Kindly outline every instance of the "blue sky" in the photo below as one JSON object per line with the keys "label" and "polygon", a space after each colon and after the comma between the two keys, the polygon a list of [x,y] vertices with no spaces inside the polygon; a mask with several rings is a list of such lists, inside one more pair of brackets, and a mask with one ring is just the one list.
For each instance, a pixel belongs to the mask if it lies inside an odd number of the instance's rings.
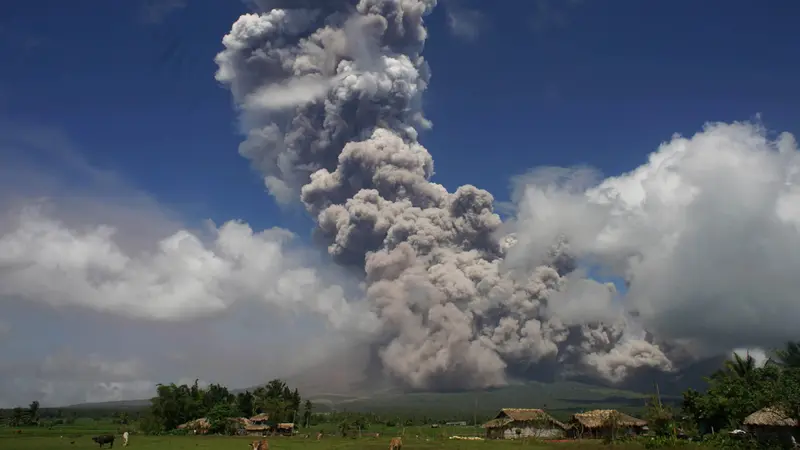
{"label": "blue sky", "polygon": [[[430,35],[425,52],[434,72],[424,108],[435,126],[422,139],[436,161],[436,180],[451,189],[467,182],[489,190],[500,200],[509,198],[508,178],[534,166],[589,164],[610,175],[629,170],[644,162],[645,156],[675,132],[692,134],[706,121],[747,120],[760,112],[767,126],[778,131],[797,131],[800,113],[793,99],[800,99],[800,63],[795,56],[800,34],[793,21],[800,9],[795,1],[693,1],[645,2],[630,1],[539,2],[509,0],[502,9],[472,1],[484,16],[478,39],[464,40],[448,32],[442,8],[429,19]],[[0,18],[2,49],[7,61],[0,77],[0,113],[10,119],[60,128],[92,164],[115,171],[191,218],[212,218],[217,222],[242,217],[256,227],[287,226],[306,236],[311,225],[300,212],[281,212],[265,193],[260,180],[237,153],[239,140],[229,93],[215,82],[213,57],[221,48],[220,40],[244,8],[238,1],[190,2],[154,23],[145,19],[143,1],[66,3],[53,1],[18,2]],[[173,47],[175,56],[165,57]]]}
{"label": "blue sky", "polygon": [[[490,191],[500,202],[509,200],[511,178],[535,167],[589,165],[610,176],[633,170],[674,133],[694,134],[708,121],[752,120],[758,113],[768,129],[799,134],[800,30],[796,25],[800,4],[791,0],[757,1],[505,0],[501,2],[448,0],[426,20],[430,34],[424,53],[432,69],[432,83],[424,97],[424,110],[434,126],[420,138],[435,159],[435,180],[451,190],[468,183]],[[3,165],[21,156],[9,152],[8,142],[31,142],[56,147],[55,153],[27,154],[42,171],[68,180],[65,190],[75,198],[61,206],[66,223],[86,211],[102,209],[135,232],[130,239],[149,239],[149,245],[183,225],[198,226],[207,218],[219,224],[232,219],[244,220],[257,230],[278,226],[309,238],[314,224],[299,207],[278,207],[265,189],[261,178],[236,151],[241,138],[230,92],[213,79],[222,38],[246,9],[241,1],[151,0],[70,2],[45,0],[37,2],[18,1],[0,13],[0,51],[5,57],[0,82],[0,199],[15,194],[28,172],[4,180]],[[163,325],[136,318],[110,318],[104,309],[85,314],[9,302],[9,319],[0,323],[0,355],[19,361],[64,355],[58,348],[66,344],[110,359],[117,350],[146,365],[134,378],[114,378],[119,385],[108,385],[118,369],[97,362],[98,377],[48,401],[53,402],[142,396],[152,388],[150,381],[198,376],[239,386],[255,382],[243,375],[261,370],[248,352],[234,353],[265,328],[246,305],[228,312],[222,325]],[[157,341],[185,342],[182,352],[206,354],[206,340],[216,340],[219,353],[232,355],[220,363],[196,357],[190,370],[175,354],[154,353]],[[50,323],[36,342],[4,344],[4,338],[17,324]],[[83,203],[79,199],[118,192],[145,191],[150,199],[127,195],[125,204]],[[49,390],[39,387],[13,397],[17,385],[0,383],[0,406]],[[268,326],[285,337],[294,330],[281,316]],[[448,15],[461,11],[461,29],[448,27]],[[0,381],[5,370],[25,374],[23,368],[0,365]],[[133,342],[142,330],[150,330],[141,342]],[[127,373],[128,361],[117,361]],[[329,337],[320,331],[319,343]]]}

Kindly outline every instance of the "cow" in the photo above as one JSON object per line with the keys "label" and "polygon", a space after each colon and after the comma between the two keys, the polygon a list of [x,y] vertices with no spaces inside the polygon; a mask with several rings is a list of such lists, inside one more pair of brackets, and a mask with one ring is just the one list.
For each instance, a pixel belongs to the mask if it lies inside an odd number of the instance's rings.
{"label": "cow", "polygon": [[102,448],[104,444],[109,444],[109,448],[113,448],[114,441],[115,439],[114,435],[108,434],[104,434],[106,435],[101,435],[93,437],[92,438],[93,441],[99,444],[100,448]]}
{"label": "cow", "polygon": [[389,450],[401,450],[402,448],[402,441],[400,437],[396,437],[391,439],[389,447]]}
{"label": "cow", "polygon": [[323,433],[320,431],[319,431],[316,436],[316,440],[320,441],[323,436]]}
{"label": "cow", "polygon": [[259,441],[254,441],[250,444],[251,450],[269,450],[269,445],[267,440],[257,440]]}
{"label": "cow", "polygon": [[128,446],[129,438],[129,433],[130,432],[126,431],[122,434],[123,443],[123,447],[127,447]]}

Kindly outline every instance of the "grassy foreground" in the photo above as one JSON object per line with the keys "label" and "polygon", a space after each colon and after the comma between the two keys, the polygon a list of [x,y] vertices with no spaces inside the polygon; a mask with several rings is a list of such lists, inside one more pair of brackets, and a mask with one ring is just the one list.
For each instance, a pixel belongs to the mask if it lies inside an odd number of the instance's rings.
{"label": "grassy foreground", "polygon": [[[529,441],[507,441],[419,440],[412,438],[404,438],[404,450],[442,448],[454,450],[488,449],[512,449],[516,448],[537,449],[603,449],[626,450],[643,449],[637,444],[628,444],[604,445],[600,442],[584,441],[548,443]],[[254,438],[244,437],[204,436],[132,436],[128,449],[167,450],[195,450],[199,449],[218,450],[245,450]],[[287,438],[275,437],[268,438],[271,450],[275,449],[354,450],[387,450],[390,437],[352,439],[348,438],[325,438],[320,441],[299,437]],[[6,436],[0,437],[0,450],[55,450],[100,448],[92,441],[90,435],[79,437],[60,437],[56,436],[38,437],[16,437]],[[121,440],[115,442],[114,448],[123,448]]]}
{"label": "grassy foreground", "polygon": [[[424,436],[407,436],[403,438],[404,450],[443,448],[453,450],[552,449],[643,450],[642,445],[635,443],[617,443],[609,445],[593,440],[549,442],[530,440],[506,440],[476,441],[435,438]],[[155,436],[134,435],[130,437],[129,449],[163,450],[197,450],[201,449],[216,450],[244,450],[249,448],[249,443],[258,438],[252,437],[206,436]],[[391,435],[382,435],[378,438],[374,437],[349,438],[333,437],[326,437],[319,441],[312,437],[306,438],[301,435],[293,437],[267,437],[271,450],[298,450],[302,449],[315,450],[387,450]],[[68,435],[14,435],[7,433],[0,433],[0,450],[59,450],[100,448],[91,439],[92,434]],[[114,448],[123,448],[121,437],[118,437]],[[692,450],[695,446],[683,445],[681,450]]]}
{"label": "grassy foreground", "polygon": [[[308,428],[309,438],[303,433],[293,437],[267,437],[271,450],[387,450],[391,437],[403,434],[404,450],[429,449],[469,450],[536,449],[549,449],[644,450],[641,445],[634,443],[617,443],[613,445],[606,445],[599,441],[544,442],[533,440],[506,440],[476,441],[449,439],[448,436],[459,436],[482,435],[483,430],[472,427],[397,427],[372,426],[362,437],[344,438],[336,436],[336,427],[332,424],[324,424]],[[73,425],[56,426],[52,428],[36,427],[22,428],[22,434],[16,434],[16,429],[0,426],[0,450],[75,450],[100,448],[90,438],[95,435],[109,433],[116,434],[115,448],[123,449],[119,426],[108,422],[82,419]],[[131,434],[128,449],[161,450],[245,450],[256,437],[203,436],[153,436]],[[313,437],[317,430],[327,434],[322,440],[318,441]],[[694,446],[684,445],[681,450],[694,450]],[[375,432],[380,433],[380,437],[374,437]]]}

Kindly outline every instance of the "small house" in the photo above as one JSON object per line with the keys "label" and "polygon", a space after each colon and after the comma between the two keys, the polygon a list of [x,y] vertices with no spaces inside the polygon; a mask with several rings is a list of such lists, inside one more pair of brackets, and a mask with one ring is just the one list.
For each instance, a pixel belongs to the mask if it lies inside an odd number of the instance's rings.
{"label": "small house", "polygon": [[251,436],[266,436],[269,431],[270,433],[270,427],[266,425],[257,425],[252,423],[245,426],[244,429],[244,434]]}
{"label": "small house", "polygon": [[228,418],[228,421],[232,423],[236,427],[236,431],[238,435],[242,435],[246,434],[246,427],[251,424],[248,418],[242,417],[236,418]]}
{"label": "small house", "polygon": [[746,417],[743,423],[745,429],[756,437],[756,439],[762,442],[773,442],[789,446],[794,446],[794,442],[800,441],[800,428],[798,428],[798,420],[776,407],[767,407],[753,413]]}
{"label": "small house", "polygon": [[486,439],[512,439],[525,438],[556,439],[563,438],[566,434],[567,426],[540,409],[503,408],[494,418],[483,425],[486,430]]}
{"label": "small house", "polygon": [[194,434],[207,434],[211,427],[211,423],[205,418],[198,418],[200,419],[193,420],[180,425],[176,428],[189,431]]}
{"label": "small house", "polygon": [[295,428],[295,424],[293,423],[278,423],[276,427],[276,432],[281,434],[284,435],[288,435],[290,436],[294,434]]}
{"label": "small house", "polygon": [[614,410],[593,410],[585,412],[574,414],[571,418],[569,423],[573,437],[580,438],[591,438],[614,437],[629,435],[637,435],[642,434],[648,422]]}

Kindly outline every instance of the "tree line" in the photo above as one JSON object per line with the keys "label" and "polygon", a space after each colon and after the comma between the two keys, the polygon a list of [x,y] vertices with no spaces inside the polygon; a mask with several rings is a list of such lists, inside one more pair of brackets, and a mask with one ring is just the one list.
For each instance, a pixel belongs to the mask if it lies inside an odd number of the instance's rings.
{"label": "tree line", "polygon": [[754,358],[749,354],[742,356],[735,354],[732,359],[726,362],[724,367],[706,379],[708,386],[705,393],[690,389],[684,393],[682,405],[684,413],[694,422],[703,433],[740,426],[747,416],[761,409],[769,407],[782,412],[788,417],[800,418],[800,342],[788,342],[784,349],[776,350],[764,365],[759,366]]}
{"label": "tree line", "polygon": [[693,436],[702,443],[727,449],[738,448],[780,448],[785,442],[759,442],[753,439],[742,441],[731,437],[726,432],[742,427],[747,416],[764,408],[771,408],[789,418],[800,418],[800,342],[788,342],[784,348],[776,351],[763,365],[759,365],[755,358],[749,354],[742,356],[736,353],[724,363],[723,367],[705,379],[707,386],[703,392],[691,388],[683,393],[682,400],[678,408],[662,403],[658,395],[653,395],[647,403],[644,416],[652,435],[645,440],[645,448],[675,448],[686,442],[684,438]]}
{"label": "tree line", "polygon": [[16,407],[12,409],[9,416],[6,420],[7,425],[12,427],[31,426],[38,426],[41,420],[40,413],[40,404],[38,401],[34,401],[29,404],[28,408]]}
{"label": "tree line", "polygon": [[234,394],[226,387],[220,384],[212,384],[206,387],[199,386],[197,380],[191,385],[161,384],[157,386],[156,396],[151,399],[151,406],[140,422],[140,427],[143,432],[155,434],[174,430],[180,425],[202,418],[208,420],[211,427],[208,432],[233,433],[237,425],[228,419],[243,417],[249,418],[255,414],[267,413],[271,422],[281,422],[306,423],[311,417],[313,406],[309,399],[303,405],[301,395],[297,389],[291,389],[283,380],[275,379],[250,391]]}

